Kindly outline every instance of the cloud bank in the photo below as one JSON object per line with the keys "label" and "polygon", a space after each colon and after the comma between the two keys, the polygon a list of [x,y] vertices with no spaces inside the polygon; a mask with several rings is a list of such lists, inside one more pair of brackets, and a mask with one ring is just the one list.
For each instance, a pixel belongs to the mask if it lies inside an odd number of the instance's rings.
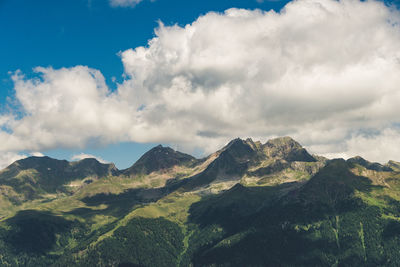
{"label": "cloud bank", "polygon": [[208,13],[185,27],[159,25],[147,46],[124,51],[120,54],[126,78],[113,93],[109,90],[100,71],[83,66],[62,69],[36,68],[38,78],[28,79],[18,71],[13,77],[19,110],[0,115],[0,151],[41,151],[57,147],[82,147],[96,143],[114,143],[123,141],[167,143],[177,145],[186,152],[201,147],[207,152],[213,151],[233,137],[251,137],[264,140],[274,136],[289,135],[298,140],[314,153],[332,156],[352,156],[358,154],[372,160],[400,160],[400,52],[400,12],[377,1],[342,0],[299,0],[288,3],[279,13],[272,11],[230,9],[222,13]]}

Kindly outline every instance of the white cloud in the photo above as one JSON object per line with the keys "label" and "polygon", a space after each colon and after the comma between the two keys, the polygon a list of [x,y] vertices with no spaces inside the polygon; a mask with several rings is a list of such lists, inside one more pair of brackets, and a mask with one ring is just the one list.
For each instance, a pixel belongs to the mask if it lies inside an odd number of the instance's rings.
{"label": "white cloud", "polygon": [[113,7],[133,7],[137,5],[139,3],[143,1],[144,0],[110,0],[110,5]]}
{"label": "white cloud", "polygon": [[26,158],[26,155],[20,154],[13,152],[2,152],[4,153],[0,153],[0,169],[1,171],[4,167],[5,168],[15,161],[21,159]]}
{"label": "white cloud", "polygon": [[43,153],[39,152],[31,152],[30,154],[31,156],[40,157],[44,157],[45,155]]}
{"label": "white cloud", "polygon": [[[400,139],[395,138],[400,132],[398,115],[400,111],[400,16],[398,11],[387,7],[382,2],[349,0],[299,0],[291,2],[279,13],[256,10],[230,9],[221,14],[210,12],[185,27],[160,25],[148,46],[127,50],[121,53],[126,79],[114,93],[109,91],[100,72],[83,66],[59,69],[36,68],[40,78],[26,79],[20,72],[14,75],[16,97],[25,116],[13,119],[8,113],[0,116],[0,125],[10,130],[0,132],[0,151],[39,150],[61,147],[83,147],[92,142],[109,143],[125,141],[171,143],[187,150],[199,147],[211,152],[233,137],[252,137],[264,140],[272,136],[291,135],[316,153],[350,155],[372,151],[367,155],[382,161],[390,158],[400,160]],[[377,144],[391,144],[392,151],[386,146]]]}
{"label": "white cloud", "polygon": [[72,161],[77,161],[88,158],[93,158],[97,160],[101,163],[109,163],[109,162],[101,158],[90,154],[81,153],[79,154],[73,155],[71,158]]}
{"label": "white cloud", "polygon": [[40,152],[32,152],[28,154],[23,153],[9,152],[4,152],[0,153],[0,169],[1,171],[4,167],[5,168],[14,162],[18,160],[26,158],[30,156],[32,156],[41,157],[46,156]]}
{"label": "white cloud", "polygon": [[73,68],[54,70],[50,68],[36,68],[36,72],[41,73],[41,78],[26,80],[19,72],[12,77],[15,83],[16,96],[21,105],[22,110],[26,115],[7,124],[13,131],[12,135],[4,131],[0,133],[0,139],[5,141],[0,145],[0,150],[39,150],[52,148],[60,146],[67,147],[83,147],[92,139],[97,139],[101,142],[107,143],[117,141],[124,137],[124,132],[134,116],[130,106],[119,99],[117,95],[111,94],[105,84],[104,79],[100,72],[83,66],[78,66]]}
{"label": "white cloud", "polygon": [[377,134],[352,136],[352,138],[346,141],[347,146],[347,150],[346,154],[349,156],[353,156],[355,154],[360,155],[372,161],[382,161],[383,156],[387,159],[400,159],[400,132],[395,130],[390,129],[386,129]]}

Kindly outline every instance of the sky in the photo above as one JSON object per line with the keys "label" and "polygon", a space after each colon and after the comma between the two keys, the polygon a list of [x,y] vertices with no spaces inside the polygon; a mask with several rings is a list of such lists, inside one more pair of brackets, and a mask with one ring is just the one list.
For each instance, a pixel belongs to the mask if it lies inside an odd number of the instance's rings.
{"label": "sky", "polygon": [[104,0],[44,1],[0,0],[0,149],[0,169],[13,161],[31,155],[46,155],[60,159],[75,160],[93,156],[104,162],[115,162],[118,168],[127,168],[149,149],[159,143],[201,157],[218,149],[235,137],[250,138],[264,142],[270,138],[289,135],[301,143],[311,152],[330,157],[349,157],[360,155],[372,161],[386,162],[391,159],[400,161],[400,61],[400,15],[397,0],[389,2],[348,0],[247,1],[231,0],[208,1],[148,0]]}

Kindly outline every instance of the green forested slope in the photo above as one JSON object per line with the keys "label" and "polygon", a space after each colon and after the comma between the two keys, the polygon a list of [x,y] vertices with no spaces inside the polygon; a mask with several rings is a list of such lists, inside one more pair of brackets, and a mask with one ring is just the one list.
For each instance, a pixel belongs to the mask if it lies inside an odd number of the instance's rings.
{"label": "green forested slope", "polygon": [[[186,155],[158,147],[139,162],[128,174],[109,167],[99,170],[99,164],[87,165],[78,172],[70,172],[70,167],[64,167],[55,175],[43,174],[51,161],[35,159],[36,165],[27,169],[35,173],[35,188],[43,189],[56,184],[60,189],[74,180],[79,186],[67,193],[55,190],[51,198],[42,196],[29,201],[0,205],[0,266],[400,266],[400,164],[392,161],[385,165],[369,162],[357,156],[346,161],[341,159],[330,160],[311,155],[290,137],[271,140],[264,144],[250,140],[235,139],[225,147],[206,158],[198,160]],[[4,199],[20,194],[17,184],[13,184],[13,179],[20,179],[18,173],[13,177],[8,168],[5,172],[9,176],[0,181],[0,186],[10,189],[1,191]],[[64,166],[72,166],[67,161]]]}

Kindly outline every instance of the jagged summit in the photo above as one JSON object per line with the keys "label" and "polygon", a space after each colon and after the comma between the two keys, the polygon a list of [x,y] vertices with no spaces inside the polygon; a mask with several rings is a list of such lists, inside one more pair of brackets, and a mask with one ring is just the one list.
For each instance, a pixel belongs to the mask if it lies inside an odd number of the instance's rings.
{"label": "jagged summit", "polygon": [[232,140],[221,150],[222,152],[227,151],[233,155],[238,158],[243,157],[249,157],[255,153],[262,154],[268,158],[282,159],[290,162],[294,161],[313,162],[317,161],[314,157],[307,152],[300,144],[289,136],[280,137],[268,140],[264,145],[259,141],[253,141],[250,137],[245,140],[238,138]]}
{"label": "jagged summit", "polygon": [[291,144],[298,147],[301,147],[301,145],[291,137],[289,136],[282,136],[284,137],[279,137],[273,138],[267,141],[267,143],[270,143],[278,145],[281,144],[279,145],[287,144]]}
{"label": "jagged summit", "polygon": [[148,174],[152,172],[170,168],[176,165],[187,164],[185,163],[195,162],[196,160],[193,156],[177,151],[176,151],[169,147],[163,147],[162,145],[158,145],[147,152],[136,162],[129,168],[123,171],[123,174],[128,175],[144,174]]}
{"label": "jagged summit", "polygon": [[236,158],[250,157],[250,156],[254,154],[255,151],[252,146],[253,142],[251,141],[246,140],[246,141],[239,138],[236,138],[229,142],[222,150],[221,155],[227,154],[228,153],[232,156]]}
{"label": "jagged summit", "polygon": [[263,145],[264,151],[268,157],[275,158],[280,158],[284,159],[288,161],[295,161],[314,162],[317,160],[312,156],[296,141],[290,137],[286,136],[287,137],[281,137],[269,140]]}
{"label": "jagged summit", "polygon": [[249,141],[247,139],[246,141],[239,138],[236,138],[230,142],[223,148],[216,162],[218,162],[218,168],[223,168],[228,173],[232,173],[239,172],[239,170],[243,171],[247,166],[250,161],[256,156],[256,152],[252,146],[252,141],[249,145]]}
{"label": "jagged summit", "polygon": [[[264,145],[259,141],[253,141],[250,137],[245,140],[240,138],[236,138],[232,140],[218,152],[214,154],[215,158],[208,166],[205,171],[199,174],[186,184],[186,189],[191,188],[198,188],[202,186],[206,186],[212,183],[233,183],[238,182],[244,177],[254,177],[248,179],[257,179],[261,177],[265,178],[265,182],[270,179],[277,183],[299,179],[304,176],[305,177],[312,175],[320,169],[324,164],[324,162],[319,162],[312,156],[297,142],[289,137],[283,137],[270,140]],[[306,166],[305,162],[315,162],[316,164]],[[281,173],[272,178],[272,174]],[[297,175],[301,172],[303,176]]]}
{"label": "jagged summit", "polygon": [[244,141],[251,147],[252,147],[252,149],[256,151],[261,149],[262,145],[263,144],[259,141],[254,141],[250,138],[248,138]]}

